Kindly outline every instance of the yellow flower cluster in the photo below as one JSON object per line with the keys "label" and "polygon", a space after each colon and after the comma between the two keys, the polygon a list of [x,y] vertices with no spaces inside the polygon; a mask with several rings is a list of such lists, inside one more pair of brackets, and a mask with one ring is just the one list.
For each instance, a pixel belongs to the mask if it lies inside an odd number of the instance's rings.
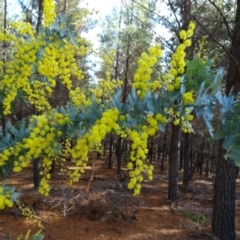
{"label": "yellow flower cluster", "polygon": [[6,149],[2,151],[4,152],[0,153],[0,167],[4,166],[7,162],[8,161],[10,156],[13,155],[14,151],[14,148],[12,147],[8,148],[10,149]]}
{"label": "yellow flower cluster", "polygon": [[23,35],[27,35],[33,37],[34,37],[35,31],[30,23],[23,20],[24,21],[19,21],[10,23],[10,27],[16,30],[18,34]]}
{"label": "yellow flower cluster", "polygon": [[149,83],[151,91],[153,92],[162,88],[161,80],[159,79],[160,80],[156,80],[154,81]]}
{"label": "yellow flower cluster", "polygon": [[48,196],[50,191],[50,187],[48,183],[48,181],[51,177],[50,173],[49,173],[51,169],[53,162],[54,157],[53,156],[49,158],[44,157],[41,164],[42,170],[41,169],[40,174],[42,177],[40,181],[40,185],[39,186],[38,191],[41,195]]}
{"label": "yellow flower cluster", "polygon": [[[22,22],[18,22],[11,25],[19,34],[27,34],[32,36],[30,40],[26,41],[22,38],[14,39],[13,47],[14,58],[6,64],[6,73],[3,79],[3,83],[0,88],[4,90],[6,97],[4,100],[4,115],[10,113],[11,104],[17,95],[18,90],[21,89],[25,92],[30,103],[37,108],[38,111],[49,109],[50,106],[47,100],[47,95],[51,94],[52,90],[51,88],[55,86],[55,82],[53,79],[49,79],[49,82],[37,80],[36,78],[40,78],[34,75],[35,72],[36,56],[40,49],[44,47],[46,52],[49,53],[49,48],[52,48],[50,43],[50,47],[46,47],[46,42],[45,35],[35,37],[30,24]],[[56,62],[52,59],[46,63],[50,67],[47,70],[51,75],[52,71],[51,64]]]}
{"label": "yellow flower cluster", "polygon": [[[54,150],[49,146],[54,141],[55,133],[55,129],[48,126],[48,122],[47,118],[43,117],[42,118],[38,117],[38,125],[30,130],[31,130],[30,136],[27,138],[23,139],[23,143],[18,145],[17,144],[15,148],[16,150],[15,154],[16,158],[18,155],[18,161],[15,161],[13,170],[14,172],[18,172],[22,171],[22,168],[27,167],[33,159],[34,159],[38,158],[41,154],[43,152],[47,153],[48,155],[52,155],[54,154]],[[23,148],[23,150],[27,151],[26,154],[21,154]]]}
{"label": "yellow flower cluster", "polygon": [[11,198],[10,191],[5,191],[3,186],[0,186],[0,210],[6,209],[4,208],[6,207],[10,207],[10,209],[13,205],[13,201],[12,203]]}
{"label": "yellow flower cluster", "polygon": [[151,114],[148,115],[146,119],[146,120],[148,124],[149,125],[144,125],[142,126],[142,130],[146,132],[151,136],[154,136],[156,133],[158,129],[158,123],[160,123],[164,125],[166,122],[166,117],[164,116],[160,113],[159,113],[155,115],[155,117]]}
{"label": "yellow flower cluster", "polygon": [[[151,75],[153,71],[152,69],[154,65],[155,65],[162,54],[162,51],[159,44],[155,46],[148,49],[148,53],[144,52],[142,53],[140,58],[138,61],[138,66],[139,66],[134,76],[134,81],[133,86],[137,91],[138,97],[143,98],[148,90],[151,88],[150,79],[151,79]],[[155,83],[154,87],[161,87]]]}
{"label": "yellow flower cluster", "polygon": [[184,133],[190,133],[192,132],[192,128],[190,123],[188,122],[191,121],[195,118],[194,117],[191,113],[190,115],[191,110],[189,108],[185,108],[185,114],[181,116],[179,112],[175,112],[175,113],[172,111],[168,112],[171,113],[172,116],[171,117],[175,119],[173,122],[174,125],[180,125],[181,129]]}
{"label": "yellow flower cluster", "polygon": [[[101,63],[102,68],[105,69],[112,69],[110,68],[114,65],[113,64],[115,57],[116,51],[112,49],[113,50],[108,51],[110,50],[106,51],[105,49],[104,49],[100,51],[99,55],[102,60]],[[107,52],[107,55],[106,53]]]}
{"label": "yellow flower cluster", "polygon": [[158,113],[157,115],[156,113],[155,119],[160,123],[164,125],[166,122],[166,117],[164,116],[160,113]]}
{"label": "yellow flower cluster", "polygon": [[41,61],[38,61],[38,69],[39,73],[47,78],[49,83],[50,87],[55,87],[56,82],[55,79],[57,77],[65,84],[68,90],[72,90],[72,83],[71,76],[75,77],[77,80],[81,80],[84,78],[82,72],[78,67],[76,61],[75,57],[76,53],[79,56],[86,52],[82,50],[77,48],[71,44],[65,44],[63,48],[59,48],[60,42],[54,40],[54,42],[45,47],[43,55]]}
{"label": "yellow flower cluster", "polygon": [[[147,127],[146,125],[143,125],[143,126],[143,130],[147,132],[150,136],[154,136],[158,129],[158,123],[156,119],[151,115],[148,115],[146,121],[147,119],[147,122],[149,126]],[[146,128],[144,128],[145,126],[146,126]]]}
{"label": "yellow flower cluster", "polygon": [[38,230],[33,236],[30,236],[31,232],[31,230],[28,230],[25,235],[24,237],[22,234],[18,236],[16,240],[27,240],[34,239],[38,239],[38,236],[42,233],[42,229]]}
{"label": "yellow flower cluster", "polygon": [[140,133],[134,130],[129,129],[128,132],[129,137],[132,142],[131,146],[130,157],[130,162],[128,162],[127,166],[130,170],[131,169],[129,173],[130,179],[128,186],[129,189],[133,190],[134,195],[136,195],[140,194],[141,188],[141,182],[144,180],[143,173],[146,172],[149,180],[152,180],[153,178],[152,174],[153,170],[153,166],[150,165],[150,166],[146,164],[146,160],[148,151],[147,146],[147,142],[149,135],[147,132],[144,132]]}
{"label": "yellow flower cluster", "polygon": [[195,23],[191,21],[189,24],[188,30],[187,31],[185,30],[181,30],[179,33],[180,40],[181,39],[184,41],[188,39],[189,38],[190,38],[194,35]]}
{"label": "yellow flower cluster", "polygon": [[87,41],[87,40],[79,38],[76,38],[77,43],[78,41],[79,47],[74,45],[75,46],[71,46],[75,49],[76,55],[77,56],[84,56],[89,50],[89,48],[82,45],[86,44],[89,45],[91,44]]}
{"label": "yellow flower cluster", "polygon": [[1,81],[0,90],[4,90],[5,97],[3,103],[5,116],[11,112],[11,104],[15,99],[18,93],[18,89],[23,89],[26,93],[30,95],[32,91],[28,81],[32,74],[33,63],[34,63],[36,59],[37,45],[35,41],[31,40],[25,43],[21,38],[14,43],[15,51],[13,60],[6,63],[5,68],[6,70],[2,80]]}
{"label": "yellow flower cluster", "polygon": [[[36,53],[39,47],[37,43],[32,39],[26,42],[21,38],[18,39],[14,37],[12,37],[13,40],[14,50],[13,54],[14,58],[6,63],[5,67],[6,71],[1,82],[0,90],[4,90],[5,97],[3,102],[4,108],[4,114],[6,115],[11,112],[11,104],[17,96],[18,89],[22,89],[29,95],[33,92],[28,82],[29,79],[32,74],[32,66],[36,59]],[[11,25],[17,30],[23,33],[28,33],[29,35],[33,34],[30,27],[27,23],[23,23],[19,22]]]}
{"label": "yellow flower cluster", "polygon": [[167,88],[169,92],[176,90],[180,88],[181,80],[181,75],[183,75],[185,71],[186,61],[185,59],[186,55],[186,51],[185,53],[186,48],[191,46],[192,43],[190,38],[193,36],[195,25],[192,21],[191,23],[190,21],[189,26],[187,31],[183,30],[180,31],[179,36],[182,41],[182,43],[180,43],[176,49],[175,53],[173,53],[172,58],[170,63],[171,69],[170,67],[169,73],[165,74],[164,79],[165,83],[167,84]]}
{"label": "yellow flower cluster", "polygon": [[[47,181],[46,177],[42,177],[44,178],[41,178],[39,187],[38,191],[41,195],[46,196],[48,196],[50,191],[50,187]],[[50,174],[49,175],[50,177]]]}
{"label": "yellow flower cluster", "polygon": [[[61,152],[58,155],[54,160],[56,163],[56,164],[60,166],[60,172],[67,173],[69,173],[66,175],[69,175],[70,171],[68,168],[68,166],[66,164],[66,160],[70,158],[71,146],[71,144],[70,139],[66,138],[64,142],[61,144],[62,146]],[[46,173],[48,174],[49,170],[47,169]],[[49,179],[49,177],[46,178]]]}
{"label": "yellow flower cluster", "polygon": [[206,38],[208,37],[205,36],[201,36],[203,37],[199,40],[198,41],[197,47],[195,48],[196,54],[200,59],[203,59],[202,63],[205,64],[205,59],[207,58],[206,53],[207,50],[206,50],[208,42],[207,42]]}
{"label": "yellow flower cluster", "polygon": [[[23,141],[18,143],[14,146],[4,150],[0,155],[0,166],[2,166],[13,156],[16,160],[16,158],[19,160],[14,162],[13,172],[20,172],[24,168],[28,166],[32,160],[40,157],[42,155],[47,157],[45,158],[49,160],[48,166],[50,166],[52,162],[51,158],[52,159],[55,155],[54,149],[57,145],[56,138],[58,139],[62,134],[61,130],[56,130],[65,124],[69,122],[69,118],[67,115],[65,116],[59,113],[48,113],[47,115],[33,116],[30,120],[30,125],[29,127],[30,133],[29,137],[23,139]],[[47,165],[45,161],[43,162]]]}
{"label": "yellow flower cluster", "polygon": [[[4,110],[4,115],[10,114],[12,104],[21,89],[25,94],[30,104],[34,106],[39,111],[50,110],[50,105],[47,98],[51,95],[56,84],[56,78],[60,79],[66,86],[69,90],[72,90],[72,79],[80,80],[84,78],[82,72],[78,67],[76,58],[85,54],[87,50],[87,48],[83,46],[78,47],[64,40],[62,48],[60,47],[61,43],[56,34],[47,37],[45,33],[41,35],[35,36],[34,32],[30,24],[25,22],[17,22],[10,25],[21,37],[17,37],[7,32],[5,34],[1,33],[0,36],[0,40],[11,42],[11,54],[8,62],[4,64],[1,60],[0,65],[0,72],[3,73],[3,69],[6,69],[1,80],[0,90],[3,90],[4,96],[3,104]],[[77,39],[77,41],[82,43],[83,39]],[[30,36],[31,37],[26,39],[25,35]]]}
{"label": "yellow flower cluster", "polygon": [[194,91],[191,91],[184,93],[182,97],[183,99],[183,104],[184,106],[193,104],[194,103],[193,92]]}
{"label": "yellow flower cluster", "polygon": [[16,36],[13,35],[10,31],[6,29],[5,32],[1,31],[0,34],[0,41],[5,41],[3,42],[9,43],[16,40]]}
{"label": "yellow flower cluster", "polygon": [[114,74],[115,70],[113,66],[114,66],[115,57],[116,51],[112,49],[112,50],[107,49],[107,51],[104,47],[99,53],[99,57],[101,58],[101,67],[102,77],[99,81],[97,87],[94,86],[90,91],[90,92],[94,93],[95,96],[98,102],[101,102],[103,98],[105,99],[109,99],[109,94],[113,94],[116,88],[120,87],[121,86],[123,82],[121,80],[117,80],[113,79]]}
{"label": "yellow flower cluster", "polygon": [[[34,85],[33,83],[32,89],[27,89],[28,99],[29,103],[32,105],[36,108],[38,112],[50,110],[51,108],[51,107],[46,97],[47,95],[50,96],[52,92],[52,88],[48,87],[46,83],[38,80],[34,80]],[[28,86],[29,88],[29,85]]]}
{"label": "yellow flower cluster", "polygon": [[133,189],[135,195],[139,195],[141,188],[141,183],[143,179],[142,173],[146,172],[149,180],[153,179],[152,173],[153,171],[153,166],[146,164],[147,155],[148,151],[147,147],[147,143],[149,136],[154,136],[158,129],[158,123],[165,124],[166,122],[166,117],[160,113],[159,113],[154,116],[150,114],[146,117],[147,125],[142,125],[140,133],[134,130],[129,129],[126,131],[131,141],[132,141],[130,155],[130,161],[127,166],[130,169],[134,169],[129,172],[130,180],[128,187],[129,189]]}
{"label": "yellow flower cluster", "polygon": [[84,77],[82,72],[78,67],[75,56],[81,56],[86,53],[86,49],[81,51],[82,47],[77,48],[79,47],[74,46],[71,44],[66,44],[59,53],[59,67],[60,75],[59,77],[69,90],[70,90],[72,86],[71,76],[75,77],[76,80],[82,80]]}
{"label": "yellow flower cluster", "polygon": [[19,201],[21,200],[17,200],[16,203],[16,205],[19,210],[24,217],[26,217],[27,220],[33,220],[33,221],[39,228],[43,229],[43,227],[41,221],[33,212],[30,208],[25,206],[22,202]]}
{"label": "yellow flower cluster", "polygon": [[81,90],[79,87],[74,88],[76,89],[70,90],[69,94],[70,98],[72,101],[74,106],[79,107],[83,107],[88,106],[92,103],[91,102],[90,100],[86,98],[86,96]]}
{"label": "yellow flower cluster", "polygon": [[94,93],[95,97],[96,97],[96,101],[100,103],[104,98],[106,100],[109,99],[109,94],[111,95],[116,91],[114,90],[118,88],[124,83],[120,80],[111,79],[111,75],[109,71],[106,71],[105,74],[105,79],[100,79],[97,86],[95,88],[91,88],[90,91],[90,92]]}
{"label": "yellow flower cluster", "polygon": [[88,154],[91,149],[97,146],[98,147],[100,146],[101,142],[106,136],[109,132],[116,127],[116,123],[119,117],[119,110],[115,108],[114,109],[110,109],[103,113],[101,119],[97,120],[95,125],[90,129],[89,133],[85,134],[82,138],[78,140],[75,147],[71,149],[71,157],[76,160],[76,166],[79,167],[75,170],[70,174],[69,173],[70,180],[69,184],[70,184],[79,180],[80,175],[84,172],[84,167],[85,167],[88,160]]}
{"label": "yellow flower cluster", "polygon": [[[27,167],[32,160],[43,156],[42,165],[43,171],[39,174],[44,175],[40,182],[40,186],[38,190],[40,194],[47,196],[49,194],[50,188],[47,181],[50,177],[49,171],[51,167],[53,160],[56,154],[55,149],[59,143],[55,140],[62,136],[62,131],[57,129],[59,129],[66,124],[69,123],[69,117],[64,115],[60,113],[48,113],[48,118],[44,115],[40,116],[34,116],[30,121],[30,137],[23,139],[23,143],[15,146],[15,151],[14,156],[18,157],[18,161],[15,161],[13,171],[20,172],[22,168]],[[21,152],[24,151],[24,154]]]}
{"label": "yellow flower cluster", "polygon": [[58,66],[57,57],[61,54],[58,52],[62,50],[57,49],[59,43],[55,44],[51,44],[45,47],[44,50],[41,61],[38,61],[38,70],[40,74],[48,78],[50,78],[49,81],[54,88],[55,85],[55,80],[53,80],[58,74],[59,76],[59,70]]}
{"label": "yellow flower cluster", "polygon": [[[127,129],[124,125],[120,126],[119,124],[115,123],[114,128],[114,132],[116,135],[121,137],[122,139],[127,138],[127,131],[128,127]],[[121,122],[122,122],[126,120],[127,116],[128,115],[121,114],[120,116],[119,114],[118,121]]]}
{"label": "yellow flower cluster", "polygon": [[55,20],[56,15],[55,10],[55,5],[53,0],[43,0],[43,9],[44,21],[44,25],[47,27],[49,27]]}
{"label": "yellow flower cluster", "polygon": [[[75,174],[71,175],[71,170],[69,170],[67,165],[66,164],[66,158],[67,160],[70,156],[71,148],[71,144],[69,139],[67,137],[64,142],[61,144],[62,146],[60,153],[58,153],[56,157],[47,158],[45,157],[42,161],[41,167],[42,167],[40,174],[42,177],[40,181],[40,185],[38,191],[41,194],[45,196],[48,196],[50,191],[50,187],[48,181],[51,178],[50,171],[54,160],[56,163],[56,164],[60,166],[60,171],[73,178],[74,178]],[[61,131],[58,131],[57,134],[59,136],[61,135]]]}
{"label": "yellow flower cluster", "polygon": [[109,95],[112,95],[115,91],[115,90],[121,86],[122,86],[123,82],[121,80],[117,80],[113,79],[114,71],[114,63],[116,51],[114,50],[110,50],[102,49],[99,53],[99,55],[101,59],[101,64],[102,78],[99,80],[97,85],[90,88],[90,92],[93,93],[98,103],[101,103],[104,98],[107,102],[109,99]]}

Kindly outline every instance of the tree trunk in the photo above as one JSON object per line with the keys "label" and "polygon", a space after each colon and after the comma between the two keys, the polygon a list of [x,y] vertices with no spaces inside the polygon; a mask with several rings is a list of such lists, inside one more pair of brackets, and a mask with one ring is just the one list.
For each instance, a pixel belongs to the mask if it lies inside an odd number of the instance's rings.
{"label": "tree trunk", "polygon": [[53,160],[51,166],[49,173],[52,174],[55,172],[55,168],[56,164],[55,160]]}
{"label": "tree trunk", "polygon": [[226,93],[229,94],[233,87],[233,91],[236,95],[240,90],[240,67],[239,63],[240,59],[240,30],[239,32],[240,26],[240,0],[237,0],[237,7],[235,21],[235,25],[232,37],[232,43],[230,52],[231,54],[228,72],[227,75],[226,89]]}
{"label": "tree trunk", "polygon": [[193,134],[191,134],[190,145],[190,168],[192,168],[193,164],[193,157],[194,159],[193,154]]}
{"label": "tree trunk", "polygon": [[188,186],[189,180],[189,171],[190,155],[189,151],[190,149],[190,135],[189,133],[185,133],[184,136],[184,163],[183,180],[183,184],[184,186]]}
{"label": "tree trunk", "polygon": [[197,142],[197,151],[196,151],[194,164],[192,168],[189,176],[189,180],[192,180],[193,175],[197,167],[198,170],[198,168],[200,159],[199,146]]}
{"label": "tree trunk", "polygon": [[213,211],[212,228],[213,232],[219,239],[224,240],[236,240],[235,231],[235,192],[236,180],[235,178],[236,170],[234,162],[230,159],[224,159],[224,151],[222,145],[223,141],[220,141],[218,155],[218,159],[216,165],[216,175],[214,187],[214,191],[213,204],[214,204]]}
{"label": "tree trunk", "polygon": [[117,174],[120,174],[121,172],[122,156],[122,138],[120,137],[118,137],[117,144],[117,150],[116,148],[117,156]]}
{"label": "tree trunk", "polygon": [[[169,180],[168,195],[168,199],[172,201],[174,201],[178,200],[178,163],[179,147],[180,127],[178,126],[174,126],[172,123],[172,134],[170,151],[169,158]],[[182,3],[182,29],[186,30],[188,27],[190,20],[191,0],[183,0]],[[190,51],[186,52],[187,57],[190,53]],[[170,1],[169,2],[169,3],[173,11],[172,5]]]}
{"label": "tree trunk", "polygon": [[202,141],[200,149],[200,154],[199,152],[200,156],[199,160],[199,164],[198,167],[199,165],[199,170],[200,170],[199,174],[202,175],[203,170],[204,158],[204,149],[205,143],[203,138]]}
{"label": "tree trunk", "polygon": [[150,138],[148,144],[149,153],[148,151],[149,162],[152,163],[153,161],[153,138]]}
{"label": "tree trunk", "polygon": [[174,126],[176,125],[172,124],[172,130],[171,143],[169,157],[169,178],[168,195],[168,199],[172,201],[174,201],[178,200],[178,165],[179,149],[179,145],[180,127],[178,126]]}
{"label": "tree trunk", "polygon": [[109,153],[108,164],[108,168],[111,168],[112,166],[112,162],[113,148],[113,134],[110,135],[109,149]]}
{"label": "tree trunk", "polygon": [[[166,155],[167,153],[166,149],[167,143],[166,145],[167,139],[167,134],[168,124],[166,124],[166,126],[164,134],[163,142],[162,153],[161,166],[161,170],[163,173],[164,169],[164,163],[166,159]],[[160,156],[161,148],[159,147],[160,148],[159,151],[159,158]]]}
{"label": "tree trunk", "polygon": [[36,30],[38,34],[39,30],[39,29],[42,23],[43,15],[43,0],[39,0],[38,3],[38,12],[37,19],[37,23]]}
{"label": "tree trunk", "polygon": [[205,156],[206,161],[205,172],[205,176],[208,177],[209,175],[209,166],[210,152],[210,144],[208,143],[207,147],[206,151],[207,149],[206,154],[206,158]]}
{"label": "tree trunk", "polygon": [[210,172],[212,175],[215,171],[214,172],[215,166],[215,149],[216,143],[214,142],[212,147],[211,162]]}
{"label": "tree trunk", "polygon": [[[230,159],[225,160],[223,156],[224,154],[223,148],[222,146],[223,140],[220,140],[219,151],[216,167],[216,175],[214,189],[214,194],[213,201],[214,205],[213,209],[212,230],[215,235],[222,240],[236,240],[235,229],[235,204],[236,168],[234,162]],[[226,94],[228,95],[233,87],[233,93],[237,94],[240,90],[240,65],[239,67],[240,58],[240,0],[236,0],[236,5],[237,3],[235,22],[234,28],[232,36],[232,43],[230,53],[231,53],[229,66],[227,75],[226,88]]]}
{"label": "tree trunk", "polygon": [[[122,102],[124,103],[126,102],[128,94],[129,74],[130,60],[130,53],[131,41],[131,37],[130,33],[128,33],[127,38],[127,43],[126,56],[125,65],[124,76],[123,85]],[[133,1],[131,1],[131,9],[129,9],[128,16],[128,24],[126,25],[131,25],[133,21]]]}
{"label": "tree trunk", "polygon": [[40,184],[40,179],[41,179],[40,175],[41,165],[41,159],[39,158],[35,159],[33,161],[33,176],[34,188],[38,189]]}
{"label": "tree trunk", "polygon": [[183,168],[183,160],[184,156],[183,158],[184,154],[184,141],[181,137],[180,144],[180,149],[179,164],[179,170],[182,170]]}

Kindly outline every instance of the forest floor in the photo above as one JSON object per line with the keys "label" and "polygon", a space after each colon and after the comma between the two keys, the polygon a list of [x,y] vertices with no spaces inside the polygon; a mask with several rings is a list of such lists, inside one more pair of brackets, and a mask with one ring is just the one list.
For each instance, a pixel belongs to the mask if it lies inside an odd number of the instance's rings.
{"label": "forest floor", "polygon": [[[156,240],[179,239],[183,240],[198,239],[212,239],[211,228],[213,181],[213,176],[207,177],[195,173],[192,180],[188,188],[182,187],[182,171],[179,172],[179,194],[180,198],[179,202],[173,204],[167,200],[167,193],[168,179],[167,172],[160,172],[158,164],[155,164],[154,177],[154,181],[145,181],[142,187],[142,191],[140,195],[136,197],[132,196],[131,192],[127,189],[127,179],[122,175],[120,182],[115,168],[108,169],[106,160],[90,160],[88,166],[78,183],[74,183],[71,187],[65,184],[67,181],[66,177],[57,171],[52,175],[51,184],[51,192],[49,197],[42,197],[33,189],[32,172],[31,168],[26,169],[20,173],[14,174],[8,179],[7,184],[11,184],[16,186],[18,190],[22,192],[21,201],[32,209],[39,219],[41,219],[44,227],[43,233],[46,240],[93,240],[97,239],[108,240],[116,240],[120,239],[129,240]],[[0,212],[0,240],[16,240],[20,234],[25,235],[30,228],[33,234],[38,229],[31,220],[27,220],[22,216],[17,208],[4,210]],[[237,181],[236,222],[237,239],[240,239],[240,177]],[[90,181],[92,175],[94,180]]]}

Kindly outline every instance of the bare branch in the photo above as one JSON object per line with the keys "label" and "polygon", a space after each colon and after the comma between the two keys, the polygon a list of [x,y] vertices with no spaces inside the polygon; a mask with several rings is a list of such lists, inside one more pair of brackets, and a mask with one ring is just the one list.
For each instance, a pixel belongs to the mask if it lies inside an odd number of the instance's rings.
{"label": "bare branch", "polygon": [[198,20],[195,16],[192,16],[192,17],[198,24],[206,33],[214,42],[222,48],[234,63],[238,68],[238,64],[237,62],[234,58],[230,52],[225,46],[215,39],[212,35]]}
{"label": "bare branch", "polygon": [[[133,2],[137,4],[143,8],[144,9],[152,13],[157,16],[161,19],[162,19],[170,25],[172,25],[170,21],[166,18],[155,12],[156,11],[151,10],[148,8],[144,6],[140,3],[137,3],[139,2],[133,0]],[[174,29],[171,30],[176,34],[177,37],[178,35],[178,31],[177,31]],[[151,29],[159,38],[161,38],[155,31]],[[141,21],[139,18],[138,21]],[[136,19],[138,18],[136,17],[135,17]]]}
{"label": "bare branch", "polygon": [[37,25],[36,30],[37,28],[37,34],[39,31],[39,29],[42,23],[43,11],[43,0],[39,0],[38,3],[39,1],[38,8],[38,14]]}
{"label": "bare branch", "polygon": [[[152,31],[152,32],[155,36],[156,37],[159,39],[161,39],[161,43],[163,47],[167,47],[169,49],[173,51],[172,45],[168,43],[170,42],[156,32],[153,28],[146,23],[141,20],[135,15],[133,14],[132,16],[140,23],[144,25],[144,27],[145,27]],[[162,17],[156,13],[152,12],[157,15],[163,19],[167,21],[168,20]],[[173,29],[173,30],[175,33],[178,38],[178,32]],[[136,3],[141,6],[142,5],[133,0],[134,3]],[[128,8],[125,6],[127,12],[129,12]],[[147,11],[148,9],[144,7]],[[171,24],[170,22],[167,23]]]}
{"label": "bare branch", "polygon": [[212,0],[208,0],[217,10],[221,16],[223,20],[223,22],[226,27],[229,37],[232,39],[232,36],[231,29],[230,29],[227,21],[221,10]]}
{"label": "bare branch", "polygon": [[174,8],[172,2],[169,0],[168,0],[170,7],[174,15],[179,28],[180,29],[181,29],[181,25],[179,21],[178,20],[177,16],[176,16]]}

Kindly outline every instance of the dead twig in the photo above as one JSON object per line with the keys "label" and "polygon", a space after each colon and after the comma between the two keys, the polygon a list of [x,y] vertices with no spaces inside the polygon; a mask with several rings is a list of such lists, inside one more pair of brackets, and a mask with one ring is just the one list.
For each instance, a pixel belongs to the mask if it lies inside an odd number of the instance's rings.
{"label": "dead twig", "polygon": [[86,189],[87,192],[89,192],[89,190],[90,184],[93,180],[95,169],[95,163],[93,163],[93,170],[92,174],[88,183],[88,185]]}

